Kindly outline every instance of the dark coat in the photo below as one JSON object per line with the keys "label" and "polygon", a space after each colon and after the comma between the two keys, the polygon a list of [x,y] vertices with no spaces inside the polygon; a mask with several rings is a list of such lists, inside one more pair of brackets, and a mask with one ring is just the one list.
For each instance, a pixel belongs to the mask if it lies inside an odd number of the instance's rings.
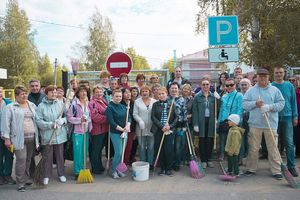
{"label": "dark coat", "polygon": [[[154,134],[161,133],[162,131],[163,126],[161,122],[161,117],[163,109],[163,106],[162,106],[160,101],[158,101],[153,104],[151,115],[151,119],[153,123],[151,128],[151,132]],[[175,103],[174,103],[169,120],[170,130],[174,130],[177,122],[177,117],[175,113]],[[171,104],[172,101],[168,101],[167,112],[169,112]]]}
{"label": "dark coat", "polygon": [[[194,99],[193,104],[193,113],[192,111],[193,126],[198,126],[199,128],[199,136],[201,137],[205,137],[205,114],[206,102],[206,98],[201,91]],[[209,122],[208,133],[208,137],[214,137],[215,121],[215,98],[213,94],[214,93],[209,93],[208,98],[208,107],[210,115],[209,116]]]}

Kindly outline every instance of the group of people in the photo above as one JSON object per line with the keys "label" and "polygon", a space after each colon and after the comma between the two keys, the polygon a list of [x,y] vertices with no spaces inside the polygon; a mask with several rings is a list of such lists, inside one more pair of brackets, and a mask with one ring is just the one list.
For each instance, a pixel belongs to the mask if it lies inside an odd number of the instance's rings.
{"label": "group of people", "polygon": [[[299,124],[298,118],[300,98],[297,76],[290,77],[288,81],[284,81],[284,68],[278,67],[274,68],[274,82],[270,83],[270,75],[268,70],[263,68],[258,69],[255,77],[251,80],[243,76],[241,68],[235,68],[233,79],[225,72],[220,74],[218,87],[214,87],[209,76],[204,76],[200,81],[199,87],[193,90],[191,83],[183,77],[181,67],[176,67],[174,75],[165,88],[159,84],[159,78],[155,73],[151,76],[148,85],[144,74],[136,74],[136,86],[130,86],[128,74],[121,74],[119,78],[112,78],[108,72],[102,71],[100,75],[100,83],[91,89],[88,81],[74,79],[70,80],[70,86],[65,95],[64,88],[50,85],[41,90],[39,80],[30,80],[29,85],[30,93],[25,86],[16,86],[14,90],[15,96],[14,103],[2,97],[2,88],[0,88],[1,121],[0,158],[0,184],[18,184],[18,191],[25,191],[27,185],[32,185],[32,178],[36,164],[34,160],[37,150],[41,151],[45,160],[43,184],[48,185],[52,174],[52,164],[56,164],[59,182],[67,182],[64,170],[67,146],[72,145],[72,155],[74,176],[76,180],[80,171],[84,166],[85,159],[88,155],[93,174],[102,174],[105,170],[102,159],[104,147],[107,160],[112,158],[111,171],[112,178],[118,179],[126,175],[117,169],[124,155],[124,161],[126,165],[130,165],[134,162],[137,149],[139,150],[139,160],[148,162],[152,171],[155,159],[159,152],[159,175],[174,176],[173,171],[179,171],[183,163],[190,160],[187,144],[188,134],[192,134],[200,138],[198,146],[202,168],[213,167],[213,151],[216,147],[216,136],[218,136],[219,149],[219,159],[228,158],[228,173],[234,176],[240,176],[239,164],[246,164],[244,175],[249,176],[254,175],[257,169],[259,152],[264,137],[272,175],[277,179],[282,179],[280,168],[280,155],[277,147],[279,138],[279,148],[286,152],[288,169],[294,177],[299,175],[296,170],[295,155],[300,157]],[[15,171],[16,182],[12,177],[13,154],[16,158]]]}

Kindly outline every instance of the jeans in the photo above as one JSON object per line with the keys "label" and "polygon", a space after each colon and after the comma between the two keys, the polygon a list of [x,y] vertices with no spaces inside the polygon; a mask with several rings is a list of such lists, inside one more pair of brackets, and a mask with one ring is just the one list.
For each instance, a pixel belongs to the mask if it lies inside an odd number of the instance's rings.
{"label": "jeans", "polygon": [[90,158],[92,170],[93,173],[100,173],[105,170],[104,169],[102,162],[102,150],[104,146],[105,137],[107,133],[102,133],[104,134],[95,135],[91,135],[91,153]]}
{"label": "jeans", "polygon": [[74,158],[73,163],[74,173],[75,175],[79,175],[80,170],[84,169],[84,162],[86,162],[87,161],[83,159],[86,158],[88,154],[89,138],[88,133],[85,134],[86,140],[86,147],[85,152],[86,150],[86,155],[84,156],[84,134],[80,134],[74,133],[72,137],[73,141],[73,156]]}
{"label": "jeans", "polygon": [[177,129],[175,137],[175,155],[174,166],[180,166],[181,162],[184,158],[185,156],[185,152],[186,140],[186,136],[182,129]]}
{"label": "jeans", "polygon": [[151,165],[153,165],[154,151],[154,136],[138,136],[138,140],[140,149],[140,159],[141,161],[145,161],[149,163]]}
{"label": "jeans", "polygon": [[278,132],[278,134],[282,136],[284,144],[285,150],[286,148],[287,160],[287,167],[290,168],[294,168],[295,166],[295,154],[293,138],[293,130],[292,117],[279,117]]}
{"label": "jeans", "polygon": [[[113,173],[116,172],[117,165],[121,163],[122,159],[123,147],[125,151],[127,140],[128,139],[124,139],[120,138],[120,134],[115,133],[111,133],[110,136],[113,144],[114,152],[114,156],[112,162],[112,171]],[[124,148],[123,146],[123,142],[125,146]]]}

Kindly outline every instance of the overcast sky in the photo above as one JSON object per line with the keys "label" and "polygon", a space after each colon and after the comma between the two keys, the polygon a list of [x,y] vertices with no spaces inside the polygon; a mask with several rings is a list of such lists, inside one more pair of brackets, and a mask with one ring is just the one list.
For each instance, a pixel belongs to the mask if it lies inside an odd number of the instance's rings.
{"label": "overcast sky", "polygon": [[[20,7],[25,10],[30,20],[36,20],[60,24],[70,25],[84,28],[74,28],[40,23],[31,21],[32,27],[37,33],[35,39],[36,44],[41,54],[49,53],[48,54],[53,62],[55,57],[63,64],[70,65],[69,62],[70,57],[74,57],[71,47],[78,41],[84,41],[87,35],[88,22],[90,17],[97,7],[102,15],[107,17],[111,20],[116,37],[117,50],[125,49],[129,47],[135,48],[138,54],[144,56],[148,61],[152,68],[159,68],[163,62],[173,57],[173,50],[176,49],[178,57],[196,52],[208,47],[208,40],[206,35],[195,35],[195,18],[197,11],[197,0],[95,0],[19,0]],[[9,0],[0,0],[0,14],[3,15],[6,11],[6,2]]]}

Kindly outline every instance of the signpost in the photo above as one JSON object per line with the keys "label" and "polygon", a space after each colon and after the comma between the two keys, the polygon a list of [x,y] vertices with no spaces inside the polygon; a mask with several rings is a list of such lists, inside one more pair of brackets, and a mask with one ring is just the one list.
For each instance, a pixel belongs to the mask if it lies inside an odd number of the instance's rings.
{"label": "signpost", "polygon": [[114,77],[119,77],[121,73],[125,73],[127,74],[131,71],[132,67],[133,67],[131,58],[125,53],[121,52],[115,52],[109,56],[106,62],[106,68],[109,73]]}
{"label": "signpost", "polygon": [[7,79],[7,69],[1,68],[0,69],[0,79]]}

